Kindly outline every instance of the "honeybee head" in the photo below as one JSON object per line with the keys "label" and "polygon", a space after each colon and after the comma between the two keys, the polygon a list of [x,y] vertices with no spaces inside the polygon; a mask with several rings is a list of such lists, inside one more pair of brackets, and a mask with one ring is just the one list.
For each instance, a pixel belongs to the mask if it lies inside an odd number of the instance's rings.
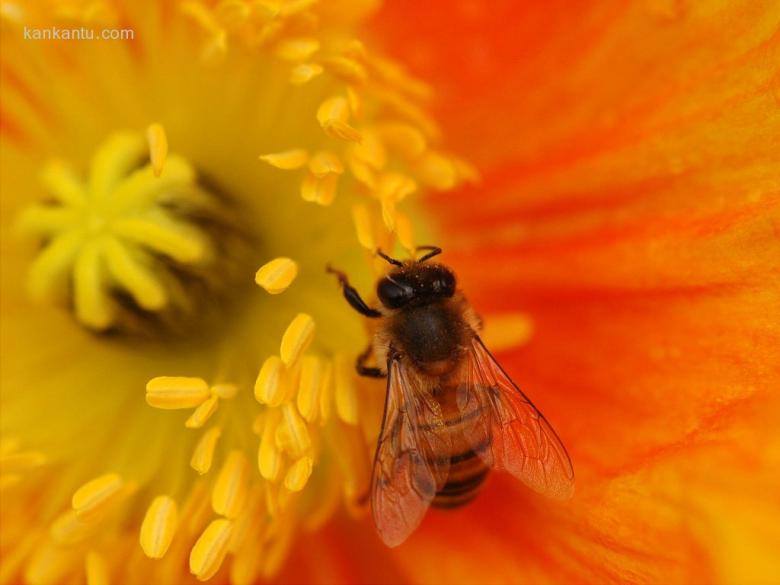
{"label": "honeybee head", "polygon": [[425,304],[440,299],[452,297],[455,291],[456,282],[454,273],[445,266],[440,264],[423,264],[419,261],[407,264],[383,277],[377,284],[377,296],[384,307],[390,309],[398,309],[411,304]]}

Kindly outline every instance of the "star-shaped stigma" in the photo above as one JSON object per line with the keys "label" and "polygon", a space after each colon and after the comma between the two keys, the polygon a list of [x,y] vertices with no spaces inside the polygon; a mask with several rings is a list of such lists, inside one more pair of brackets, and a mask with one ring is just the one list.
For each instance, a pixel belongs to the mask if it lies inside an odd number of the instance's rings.
{"label": "star-shaped stigma", "polygon": [[[194,167],[180,156],[168,155],[163,166],[151,130],[149,143],[141,133],[125,132],[112,135],[98,149],[92,159],[87,178],[83,179],[65,162],[55,161],[45,165],[41,180],[52,201],[30,206],[21,217],[21,228],[43,237],[44,245],[30,267],[28,287],[35,298],[72,299],[75,315],[83,325],[96,330],[105,330],[117,323],[121,298],[142,311],[159,312],[173,304],[182,304],[184,292],[175,275],[182,268],[194,268],[209,263],[213,256],[210,238],[197,224],[189,220],[187,210],[196,209],[210,197],[198,189]],[[152,146],[152,162],[148,161],[150,142]]]}

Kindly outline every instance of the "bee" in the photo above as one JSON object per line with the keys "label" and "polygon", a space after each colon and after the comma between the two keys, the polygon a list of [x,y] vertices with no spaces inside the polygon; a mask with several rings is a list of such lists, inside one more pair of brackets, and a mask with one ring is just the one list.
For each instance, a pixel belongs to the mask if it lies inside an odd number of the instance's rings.
{"label": "bee", "polygon": [[[491,469],[504,470],[537,492],[560,500],[572,496],[575,476],[567,451],[549,423],[504,371],[480,339],[481,321],[456,284],[455,273],[442,263],[428,261],[443,252],[436,246],[421,246],[417,251],[427,251],[422,257],[403,262],[376,251],[392,268],[376,284],[376,294],[382,308],[373,308],[365,303],[343,272],[327,267],[338,278],[345,300],[362,315],[378,321],[372,344],[357,358],[356,369],[361,376],[388,378],[383,418],[374,459],[370,495],[372,516],[380,538],[391,548],[402,543],[420,524],[429,506],[454,509],[474,499]],[[377,365],[368,366],[372,354]]]}

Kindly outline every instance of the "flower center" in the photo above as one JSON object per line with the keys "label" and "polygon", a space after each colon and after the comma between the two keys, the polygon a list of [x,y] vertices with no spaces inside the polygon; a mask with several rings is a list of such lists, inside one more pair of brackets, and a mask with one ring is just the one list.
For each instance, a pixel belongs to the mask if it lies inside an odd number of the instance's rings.
{"label": "flower center", "polygon": [[21,218],[21,227],[40,236],[44,245],[29,270],[29,287],[31,295],[69,304],[80,324],[97,331],[138,331],[163,322],[166,330],[180,330],[196,314],[203,315],[205,306],[230,284],[247,243],[236,218],[232,217],[223,201],[201,183],[192,164],[181,156],[160,152],[160,142],[165,142],[163,130],[155,125],[148,131],[151,156],[142,133],[115,133],[97,149],[86,177],[81,177],[67,164],[55,160],[43,169],[42,180],[53,201],[29,207]]}

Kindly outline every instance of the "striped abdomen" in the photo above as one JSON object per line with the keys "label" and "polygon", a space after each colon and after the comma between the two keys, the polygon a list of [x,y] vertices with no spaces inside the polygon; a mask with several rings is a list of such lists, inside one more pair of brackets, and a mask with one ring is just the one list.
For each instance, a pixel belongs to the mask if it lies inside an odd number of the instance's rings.
{"label": "striped abdomen", "polygon": [[451,451],[448,455],[441,454],[449,457],[449,472],[445,483],[437,492],[431,505],[442,508],[453,508],[466,504],[475,497],[486,478],[489,470],[479,455],[491,446],[487,443],[480,445],[473,445],[465,439],[464,427],[471,424],[474,418],[482,416],[481,408],[477,407],[461,416],[456,403],[456,387],[440,387],[434,394],[441,407],[444,421],[450,435]]}

